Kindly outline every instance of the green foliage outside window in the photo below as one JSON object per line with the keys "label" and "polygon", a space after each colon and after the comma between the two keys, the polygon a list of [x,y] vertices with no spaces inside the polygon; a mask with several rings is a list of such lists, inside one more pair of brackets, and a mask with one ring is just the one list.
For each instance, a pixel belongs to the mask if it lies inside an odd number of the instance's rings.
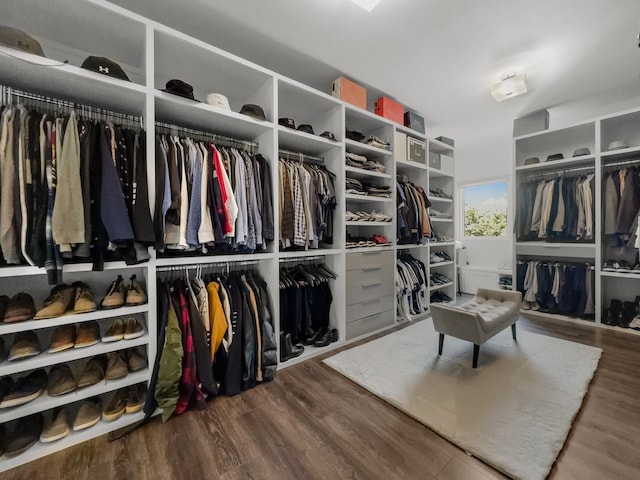
{"label": "green foliage outside window", "polygon": [[482,211],[477,208],[469,206],[465,204],[464,217],[464,236],[469,237],[500,237],[505,235],[507,224],[507,213],[504,211],[490,210],[492,211]]}

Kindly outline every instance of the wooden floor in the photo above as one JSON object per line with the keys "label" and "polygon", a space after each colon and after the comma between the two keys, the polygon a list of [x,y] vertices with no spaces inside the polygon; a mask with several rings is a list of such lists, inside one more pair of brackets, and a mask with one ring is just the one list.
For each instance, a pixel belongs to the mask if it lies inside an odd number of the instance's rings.
{"label": "wooden floor", "polygon": [[[163,424],[157,419],[120,440],[109,442],[103,437],[39,460],[0,475],[1,480],[73,479],[78,480],[125,479],[129,480],[200,479],[241,480],[252,479],[358,479],[485,480],[505,477],[465,453],[424,426],[322,364],[318,358],[278,372],[276,380],[235,397],[215,399],[206,411],[186,413]],[[548,320],[523,319],[518,326],[527,330],[600,347],[604,352],[587,396],[566,443],[550,475],[550,479],[609,480],[640,479],[640,337],[620,332]]]}

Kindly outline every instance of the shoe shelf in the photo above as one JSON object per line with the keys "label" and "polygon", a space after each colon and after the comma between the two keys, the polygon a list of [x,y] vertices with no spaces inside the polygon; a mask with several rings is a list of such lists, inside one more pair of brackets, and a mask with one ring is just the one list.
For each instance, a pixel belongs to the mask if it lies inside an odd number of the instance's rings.
{"label": "shoe shelf", "polygon": [[391,226],[393,222],[387,222],[367,221],[346,221],[346,225],[349,226],[369,226],[382,227]]}
{"label": "shoe shelf", "polygon": [[[26,265],[17,265],[13,266],[6,266],[0,267],[0,278],[25,276],[40,275],[45,275],[46,271],[44,268]],[[104,271],[113,270],[119,270],[144,268],[147,265],[144,263],[140,264],[128,265],[123,261],[117,261],[113,262],[105,262],[104,267]],[[93,272],[92,263],[72,263],[72,264],[63,264],[63,273]]]}
{"label": "shoe shelf", "polygon": [[429,263],[430,268],[431,267],[439,267],[444,266],[451,265],[455,262],[451,261],[443,261],[445,262]]}
{"label": "shoe shelf", "polygon": [[336,342],[334,342],[324,347],[306,346],[304,352],[299,356],[283,362],[278,362],[278,370],[295,365],[299,363],[322,354],[329,352],[339,347],[344,343],[341,339]]}
{"label": "shoe shelf", "polygon": [[350,200],[356,202],[379,202],[390,203],[394,200],[391,198],[387,198],[370,196],[366,195],[345,194],[345,199]]}
{"label": "shoe shelf", "polygon": [[446,218],[430,217],[430,220],[433,222],[453,222],[453,219],[451,218]]}
{"label": "shoe shelf", "polygon": [[0,409],[0,424],[39,412],[42,412],[83,400],[87,398],[94,397],[136,384],[148,381],[150,374],[148,369],[130,373],[121,379],[103,381],[95,385],[76,390],[67,394],[53,397],[49,396],[46,391],[37,398],[28,403],[19,406]]}
{"label": "shoe shelf", "polygon": [[53,353],[49,353],[45,350],[38,355],[21,360],[10,361],[6,360],[0,364],[0,377],[54,365],[92,357],[99,355],[149,344],[149,337],[146,333],[144,336],[129,340],[123,340],[112,342],[100,342],[90,346],[78,348],[72,348],[59,352]]}
{"label": "shoe shelf", "polygon": [[235,138],[253,140],[265,132],[274,129],[273,123],[254,119],[246,115],[231,111],[218,109],[205,103],[199,103],[168,93],[157,90],[154,93],[155,98],[156,120],[166,123],[173,124],[199,129],[203,129],[224,135],[231,135]]}
{"label": "shoe shelf", "polygon": [[49,319],[36,320],[32,320],[10,323],[0,323],[0,335],[30,330],[35,330],[56,327],[62,325],[87,322],[94,320],[131,316],[136,314],[148,312],[150,308],[148,304],[136,306],[126,306],[118,308],[105,310],[98,310],[93,312],[80,314],[71,314]]}
{"label": "shoe shelf", "polygon": [[453,281],[443,284],[430,286],[428,290],[433,291],[441,289],[455,285],[454,284],[454,282]]}
{"label": "shoe shelf", "polygon": [[398,250],[409,249],[418,249],[427,248],[430,246],[429,243],[424,243],[422,244],[398,244],[397,247]]}
{"label": "shoe shelf", "polygon": [[353,173],[356,178],[357,176],[364,177],[373,177],[377,178],[390,179],[392,178],[390,174],[377,172],[378,171],[368,170],[350,166],[345,166],[345,171],[348,173]]}
{"label": "shoe shelf", "polygon": [[145,413],[142,411],[132,414],[124,414],[119,419],[109,422],[101,420],[95,425],[86,429],[76,432],[72,431],[64,438],[54,442],[46,443],[37,442],[25,452],[17,456],[10,458],[4,457],[0,458],[0,471],[5,471],[16,467],[53,453],[89,440],[96,437],[118,430],[141,421],[144,417]]}
{"label": "shoe shelf", "polygon": [[431,202],[453,203],[453,199],[446,198],[440,197],[429,196],[428,199]]}
{"label": "shoe shelf", "polygon": [[424,164],[419,163],[411,161],[396,159],[395,161],[397,170],[402,170],[406,168],[412,169],[427,170],[428,167]]}
{"label": "shoe shelf", "polygon": [[360,142],[350,139],[345,139],[345,146],[347,151],[353,153],[364,155],[377,156],[388,156],[392,155],[392,151],[386,149],[373,146]]}
{"label": "shoe shelf", "polygon": [[322,156],[323,153],[332,148],[342,148],[343,142],[337,142],[318,136],[279,125],[278,128],[278,135],[279,147],[286,150],[292,151],[314,156]]}
{"label": "shoe shelf", "polygon": [[442,246],[451,246],[455,245],[455,242],[453,241],[448,241],[444,242],[429,242],[428,245],[431,246],[437,247]]}
{"label": "shoe shelf", "polygon": [[351,253],[355,253],[372,252],[377,251],[394,250],[396,246],[392,245],[387,246],[367,247],[361,247],[347,248],[346,251],[347,254]]}

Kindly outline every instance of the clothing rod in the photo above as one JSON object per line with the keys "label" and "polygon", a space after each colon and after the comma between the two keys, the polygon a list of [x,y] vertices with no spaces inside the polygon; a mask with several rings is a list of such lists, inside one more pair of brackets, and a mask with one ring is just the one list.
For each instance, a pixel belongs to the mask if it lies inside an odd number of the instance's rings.
{"label": "clothing rod", "polygon": [[163,129],[169,130],[170,133],[176,132],[180,132],[192,135],[196,135],[210,138],[214,140],[224,141],[233,143],[247,147],[256,148],[260,147],[258,143],[245,140],[242,140],[214,133],[181,126],[162,122],[155,122],[156,127]]}
{"label": "clothing rod", "polygon": [[319,164],[324,164],[324,158],[312,156],[298,152],[294,152],[280,149],[279,154],[290,158],[287,159],[294,160],[302,160],[311,163],[317,162]]}
{"label": "clothing rod", "polygon": [[100,116],[107,116],[127,120],[134,122],[142,122],[142,117],[130,114],[123,113],[101,108],[70,101],[38,94],[17,89],[3,85],[0,85],[2,92],[2,98],[6,96],[20,97],[42,103],[46,103],[61,107],[72,108],[72,109],[90,113]]}
{"label": "clothing rod", "polygon": [[209,268],[213,267],[218,268],[225,268],[243,266],[250,266],[259,264],[259,260],[241,261],[235,261],[231,261],[219,262],[203,263],[199,264],[178,265],[162,267],[156,268],[157,272],[168,272],[173,271],[192,270],[200,268]]}
{"label": "clothing rod", "polygon": [[640,164],[640,158],[635,158],[637,159],[631,159],[629,160],[610,163],[603,165],[603,168],[606,168],[620,166],[632,164]]}
{"label": "clothing rod", "polygon": [[325,256],[323,255],[317,255],[313,256],[303,257],[298,257],[280,258],[279,263],[303,262],[308,261],[325,260]]}
{"label": "clothing rod", "polygon": [[542,172],[524,176],[528,179],[532,178],[546,176],[557,176],[562,175],[567,173],[571,173],[581,171],[592,171],[596,168],[593,166],[586,166],[582,167],[578,167],[559,170],[555,170],[546,172]]}

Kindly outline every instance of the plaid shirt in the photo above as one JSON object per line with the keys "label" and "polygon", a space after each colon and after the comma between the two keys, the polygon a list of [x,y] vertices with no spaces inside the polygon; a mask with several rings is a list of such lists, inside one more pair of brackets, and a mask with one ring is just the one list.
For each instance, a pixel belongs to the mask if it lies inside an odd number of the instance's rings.
{"label": "plaid shirt", "polygon": [[175,411],[176,416],[183,413],[190,407],[201,409],[207,408],[204,397],[197,380],[195,353],[193,337],[191,332],[190,321],[183,285],[177,284],[175,293],[180,307],[178,313],[182,332],[183,348],[184,352],[182,364],[182,374],[179,384],[179,396]]}

